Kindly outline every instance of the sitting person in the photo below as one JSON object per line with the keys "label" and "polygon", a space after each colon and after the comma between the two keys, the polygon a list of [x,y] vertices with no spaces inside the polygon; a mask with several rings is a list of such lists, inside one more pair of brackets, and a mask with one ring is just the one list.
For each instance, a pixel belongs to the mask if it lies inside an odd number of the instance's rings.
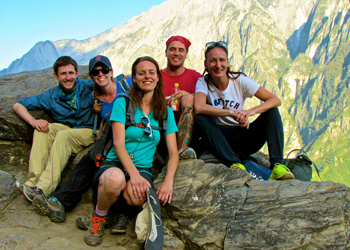
{"label": "sitting person", "polygon": [[[48,216],[52,222],[63,222],[65,219],[65,211],[70,211],[77,205],[80,200],[83,193],[91,186],[93,178],[98,169],[95,165],[94,161],[90,159],[90,151],[82,157],[82,158],[72,171],[62,188],[55,192],[47,199],[42,195],[34,198],[33,203],[34,210],[41,215]],[[124,93],[127,86],[124,87],[119,81],[123,79],[123,75],[119,75],[116,79],[113,79],[113,69],[110,60],[106,57],[102,55],[97,56],[92,58],[89,63],[89,74],[95,85],[93,92],[90,92],[90,104],[96,115],[99,114],[100,118],[107,120],[111,112],[114,103],[120,93]],[[111,233],[126,233],[125,223],[121,223],[120,227],[112,228]],[[132,84],[130,77],[128,80],[128,85]]]}
{"label": "sitting person", "polygon": [[[159,126],[159,122],[166,113],[167,120],[167,126],[164,132],[165,139],[169,154],[169,158],[165,180],[157,190],[157,195],[160,202],[164,205],[171,202],[173,190],[173,181],[179,159],[179,155],[177,150],[176,137],[177,128],[173,112],[167,105],[163,89],[163,83],[157,62],[152,57],[140,57],[134,63],[132,67],[132,76],[133,84],[130,91],[130,101],[127,97],[117,99],[114,104],[110,120],[113,133],[113,143],[114,145],[108,154],[106,160],[110,162],[110,165],[103,165],[94,177],[94,185],[98,192],[97,203],[93,217],[90,221],[91,223],[84,237],[86,244],[91,245],[97,245],[101,244],[107,215],[112,205],[118,200],[119,203],[121,199],[124,205],[118,207],[124,211],[132,211],[135,206],[139,208],[145,202],[147,189],[153,188],[152,164],[157,145],[161,138],[160,130],[152,129],[152,126]],[[134,118],[137,126],[128,126],[126,129],[126,108],[127,103],[135,109]]]}
{"label": "sitting person", "polygon": [[[17,181],[16,184],[20,191],[28,201],[32,202],[35,197],[48,197],[56,189],[61,177],[61,173],[65,167],[71,154],[76,154],[80,151],[94,142],[93,128],[94,118],[89,105],[88,97],[94,87],[94,82],[87,80],[78,78],[78,66],[75,60],[68,56],[62,56],[57,59],[53,66],[54,71],[53,75],[58,81],[58,86],[43,93],[35,96],[23,98],[13,105],[13,109],[20,117],[34,128],[34,133],[32,146],[30,154],[28,180],[23,184]],[[44,110],[50,114],[54,120],[54,123],[50,123],[46,120],[36,119],[28,112],[30,110]]]}
{"label": "sitting person", "polygon": [[[228,167],[246,170],[236,153],[247,156],[256,152],[267,142],[272,170],[270,179],[294,179],[293,175],[287,167],[281,164],[283,160],[283,154],[284,140],[283,127],[280,114],[277,108],[281,103],[280,99],[272,93],[249,78],[244,73],[232,72],[229,67],[227,43],[220,41],[218,42],[211,42],[206,44],[205,57],[204,65],[205,65],[204,77],[200,78],[196,84],[195,105],[196,118],[195,126],[206,141],[208,139],[209,150],[215,155]],[[254,96],[263,102],[259,105],[248,110],[244,110],[244,103],[246,98]],[[248,119],[256,114],[261,114],[251,124]]]}
{"label": "sitting person", "polygon": [[196,159],[197,157],[196,152],[189,146],[191,142],[194,124],[193,108],[195,88],[196,82],[201,76],[199,72],[184,67],[184,65],[191,43],[187,38],[180,36],[171,36],[166,42],[166,47],[165,54],[167,58],[167,67],[161,70],[164,86],[163,90],[166,96],[170,98],[175,83],[178,83],[180,91],[176,92],[173,96],[179,101],[180,107],[177,115],[175,111],[175,117],[179,131],[177,134],[177,142],[180,160],[191,159]]}

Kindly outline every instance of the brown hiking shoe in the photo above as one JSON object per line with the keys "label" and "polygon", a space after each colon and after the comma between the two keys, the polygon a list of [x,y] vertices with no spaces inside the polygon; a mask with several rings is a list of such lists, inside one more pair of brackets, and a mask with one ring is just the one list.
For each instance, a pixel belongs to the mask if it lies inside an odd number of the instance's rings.
{"label": "brown hiking shoe", "polygon": [[106,217],[100,217],[97,215],[95,213],[93,218],[88,221],[90,221],[90,225],[86,233],[85,232],[84,240],[87,245],[94,246],[99,245],[102,243],[103,239],[104,238],[102,238],[105,227]]}
{"label": "brown hiking shoe", "polygon": [[127,228],[126,230],[127,219],[125,215],[124,214],[120,214],[118,217],[116,224],[111,227],[111,231],[110,232],[112,235],[117,234],[126,234]]}

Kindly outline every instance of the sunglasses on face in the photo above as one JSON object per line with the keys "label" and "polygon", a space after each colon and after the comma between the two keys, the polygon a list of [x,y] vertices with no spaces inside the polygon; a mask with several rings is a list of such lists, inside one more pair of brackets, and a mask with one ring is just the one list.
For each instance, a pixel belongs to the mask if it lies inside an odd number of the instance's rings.
{"label": "sunglasses on face", "polygon": [[214,46],[219,46],[223,48],[227,51],[227,43],[223,41],[214,41],[206,43],[206,49],[216,47]]}
{"label": "sunglasses on face", "polygon": [[90,71],[90,73],[92,76],[96,76],[99,75],[100,70],[102,73],[103,74],[108,74],[110,72],[110,68],[105,67],[105,68],[98,69],[94,69]]}
{"label": "sunglasses on face", "polygon": [[152,130],[150,126],[150,121],[148,117],[147,116],[143,116],[141,119],[142,124],[145,126],[144,131],[144,133],[150,137],[152,137]]}

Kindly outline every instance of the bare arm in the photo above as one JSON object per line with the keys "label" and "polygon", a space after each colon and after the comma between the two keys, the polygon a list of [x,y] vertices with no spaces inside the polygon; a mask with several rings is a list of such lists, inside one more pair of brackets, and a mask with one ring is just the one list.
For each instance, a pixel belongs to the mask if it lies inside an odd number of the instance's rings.
{"label": "bare arm", "polygon": [[113,143],[115,148],[115,152],[117,155],[121,163],[130,176],[130,181],[133,191],[135,198],[139,198],[141,200],[147,200],[145,195],[147,187],[151,187],[147,180],[142,177],[139,173],[132,161],[128,153],[125,148],[125,125],[119,122],[112,122],[113,138]]}
{"label": "bare arm", "polygon": [[158,189],[157,192],[158,197],[160,201],[163,205],[166,205],[166,203],[170,203],[172,199],[173,187],[173,182],[176,170],[177,170],[179,159],[179,155],[177,150],[176,133],[172,133],[165,136],[166,144],[168,149],[169,155],[169,159],[167,167],[167,172],[164,181]]}
{"label": "bare arm", "polygon": [[274,94],[263,87],[260,86],[254,96],[258,98],[260,100],[264,102],[257,106],[256,106],[249,110],[239,110],[235,113],[236,117],[236,120],[239,122],[248,119],[248,117],[253,116],[256,114],[262,113],[272,108],[277,107],[281,105],[281,100],[275,95]]}
{"label": "bare arm", "polygon": [[41,119],[38,120],[33,117],[28,111],[26,107],[19,103],[15,103],[13,106],[14,111],[16,112],[18,116],[33,127],[33,128],[38,130],[38,131],[46,133],[49,132],[49,125],[48,121]]}
{"label": "bare arm", "polygon": [[195,95],[194,99],[194,103],[195,113],[198,114],[202,114],[211,116],[216,117],[223,117],[230,116],[232,117],[234,113],[232,110],[222,109],[214,107],[213,106],[206,103],[206,98],[207,98],[206,94],[205,94],[201,92],[197,92]]}

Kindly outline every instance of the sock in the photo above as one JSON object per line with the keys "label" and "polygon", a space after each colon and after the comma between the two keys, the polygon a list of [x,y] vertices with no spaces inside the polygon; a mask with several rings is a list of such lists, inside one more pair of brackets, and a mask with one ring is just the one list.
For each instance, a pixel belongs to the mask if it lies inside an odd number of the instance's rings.
{"label": "sock", "polygon": [[100,217],[104,217],[108,214],[108,210],[106,211],[102,211],[98,210],[97,205],[95,209],[95,214],[99,216]]}

